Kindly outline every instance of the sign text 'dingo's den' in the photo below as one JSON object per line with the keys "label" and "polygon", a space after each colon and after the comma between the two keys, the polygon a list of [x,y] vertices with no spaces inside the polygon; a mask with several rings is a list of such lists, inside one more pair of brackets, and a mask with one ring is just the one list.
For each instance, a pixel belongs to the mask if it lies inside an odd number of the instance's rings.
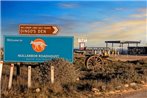
{"label": "sign text 'dingo's den'", "polygon": [[24,35],[39,35],[37,34],[42,35],[53,35],[57,34],[58,30],[59,29],[55,26],[47,25],[38,25],[26,24],[22,24],[20,25],[19,26],[19,34]]}
{"label": "sign text 'dingo's den'", "polygon": [[73,62],[73,37],[55,36],[46,36],[48,37],[42,36],[7,36],[3,36],[5,37],[4,40],[4,61],[7,62],[42,62],[53,59],[54,58],[63,58],[69,61],[69,62]]}

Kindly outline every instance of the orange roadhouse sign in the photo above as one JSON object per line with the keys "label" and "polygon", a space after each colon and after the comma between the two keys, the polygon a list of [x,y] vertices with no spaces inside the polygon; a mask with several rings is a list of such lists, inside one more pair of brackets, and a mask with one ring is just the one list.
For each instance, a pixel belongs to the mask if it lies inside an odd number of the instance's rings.
{"label": "orange roadhouse sign", "polygon": [[19,34],[26,35],[53,35],[57,34],[58,30],[59,29],[55,26],[47,25],[41,25],[27,24],[23,24],[19,25]]}

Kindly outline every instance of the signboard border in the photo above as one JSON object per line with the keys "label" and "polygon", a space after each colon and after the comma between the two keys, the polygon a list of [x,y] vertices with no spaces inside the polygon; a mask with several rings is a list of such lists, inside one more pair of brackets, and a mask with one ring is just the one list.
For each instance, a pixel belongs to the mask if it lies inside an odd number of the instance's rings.
{"label": "signboard border", "polygon": [[[19,62],[32,63],[40,63],[48,61],[49,60],[43,61],[40,62],[39,60],[38,62],[34,61],[35,62],[31,61],[12,61],[8,60],[10,61],[6,60],[5,59],[5,38],[8,37],[47,37],[45,38],[50,37],[63,38],[72,38],[73,42],[72,40],[72,51],[70,52],[72,52],[71,56],[72,54],[72,59],[71,63],[73,63],[74,59],[74,36],[35,36],[31,35],[33,36],[21,35],[3,35],[3,42],[4,50],[3,61],[6,62],[10,62],[15,63]],[[64,59],[67,61],[69,60]],[[60,58],[60,57],[59,56],[59,58]]]}

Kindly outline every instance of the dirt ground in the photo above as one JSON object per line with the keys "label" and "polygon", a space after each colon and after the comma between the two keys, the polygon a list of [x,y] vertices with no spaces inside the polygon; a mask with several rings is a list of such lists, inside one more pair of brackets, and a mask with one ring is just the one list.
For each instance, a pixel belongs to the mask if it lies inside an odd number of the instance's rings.
{"label": "dirt ground", "polygon": [[[147,89],[145,90],[139,91],[134,93],[134,94],[129,95],[123,98],[147,98]],[[119,96],[119,98],[120,98],[120,97]]]}
{"label": "dirt ground", "polygon": [[118,55],[114,56],[116,55],[112,55],[109,57],[116,59],[114,60],[127,61],[131,61],[138,60],[147,59],[147,56],[143,56],[133,55]]}
{"label": "dirt ground", "polygon": [[127,91],[120,94],[118,94],[112,95],[112,98],[147,98],[147,85],[144,86],[144,87],[138,90],[133,91],[135,90],[133,90]]}

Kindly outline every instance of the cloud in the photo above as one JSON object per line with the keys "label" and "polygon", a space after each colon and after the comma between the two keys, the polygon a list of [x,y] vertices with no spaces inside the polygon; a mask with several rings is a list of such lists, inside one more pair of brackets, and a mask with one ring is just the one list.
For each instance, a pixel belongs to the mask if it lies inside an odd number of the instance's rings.
{"label": "cloud", "polygon": [[141,8],[136,10],[138,11],[139,12],[147,13],[147,8]]}
{"label": "cloud", "polygon": [[79,6],[78,4],[72,3],[59,3],[59,7],[64,8],[75,8]]}
{"label": "cloud", "polygon": [[130,17],[139,18],[147,17],[147,13],[142,14],[141,15],[139,14],[135,14]]}
{"label": "cloud", "polygon": [[141,8],[136,10],[137,12],[137,14],[134,14],[130,16],[133,18],[147,18],[147,8]]}
{"label": "cloud", "polygon": [[8,34],[14,35],[18,34],[18,32],[19,24],[13,22],[12,24],[11,20],[8,24],[4,24],[4,21],[2,21],[2,27],[1,31],[2,35],[10,35]]}
{"label": "cloud", "polygon": [[[145,34],[146,36],[146,29],[147,27],[146,22],[146,18],[136,19],[135,19],[131,18],[133,19],[128,19],[115,22],[109,23],[108,21],[100,22],[95,22],[91,24],[88,24],[90,25],[86,27],[90,27],[91,31],[88,31],[86,34],[88,35],[82,35],[74,36],[77,38],[81,36],[86,37],[87,37],[88,40],[87,45],[90,46],[102,46],[106,45],[104,43],[105,40],[140,40],[145,41],[146,39]],[[77,45],[76,43],[75,45]]]}
{"label": "cloud", "polygon": [[125,11],[130,9],[124,8],[116,8],[113,10],[120,11]]}
{"label": "cloud", "polygon": [[[103,19],[99,21],[94,21],[87,23],[83,25],[80,24],[75,22],[75,24],[73,25],[69,23],[68,26],[73,26],[73,29],[68,29],[68,32],[70,32],[74,30],[75,25],[77,27],[81,27],[88,30],[82,33],[76,33],[75,35],[75,32],[70,33],[70,35],[74,35],[75,39],[75,47],[78,47],[78,44],[77,39],[83,37],[88,39],[87,46],[96,46],[98,47],[105,46],[104,41],[107,40],[142,40],[142,42],[146,42],[147,38],[146,31],[147,33],[147,22],[146,13],[146,9],[138,9],[136,10],[138,11],[133,14],[131,14],[125,18],[122,18],[118,20],[116,18],[120,16],[115,16],[109,17],[109,21],[108,19]],[[64,28],[63,33],[64,31],[66,32],[67,30],[65,26],[62,27]],[[75,28],[76,29],[80,30],[78,29],[80,28]],[[121,9],[119,10],[124,10],[122,9]],[[77,31],[79,32],[81,31]]]}

